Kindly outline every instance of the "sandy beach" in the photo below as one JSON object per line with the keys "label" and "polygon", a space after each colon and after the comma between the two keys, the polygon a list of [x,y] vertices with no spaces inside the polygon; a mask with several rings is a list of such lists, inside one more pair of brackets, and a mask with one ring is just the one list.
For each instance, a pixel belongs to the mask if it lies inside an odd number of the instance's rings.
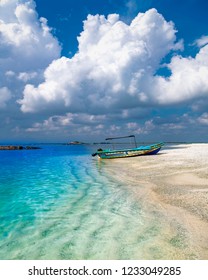
{"label": "sandy beach", "polygon": [[156,253],[158,257],[158,246],[161,250],[160,259],[208,259],[208,144],[182,144],[184,145],[165,146],[157,156],[150,156],[138,157],[127,159],[121,159],[106,161],[104,165],[115,179],[126,185],[127,189],[139,202],[143,211],[143,215],[145,222],[140,232],[141,242],[145,239],[146,234],[150,235],[151,240],[149,239],[148,244],[143,242],[143,255],[147,260],[153,249],[157,248]]}

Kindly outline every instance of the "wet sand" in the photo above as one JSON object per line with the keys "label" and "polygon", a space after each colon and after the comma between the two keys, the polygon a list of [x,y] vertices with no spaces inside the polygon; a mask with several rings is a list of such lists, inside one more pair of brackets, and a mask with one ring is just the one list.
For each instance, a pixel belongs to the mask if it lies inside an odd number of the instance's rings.
{"label": "wet sand", "polygon": [[[143,211],[143,215],[145,222],[141,230],[140,237],[150,235],[149,243],[143,244],[144,251],[143,258],[148,259],[150,255],[154,257],[152,251],[156,248],[161,248],[161,252],[160,259],[208,259],[208,144],[186,144],[168,147],[164,147],[159,154],[152,156],[137,157],[128,159],[118,159],[105,161],[104,165],[108,172],[117,180],[124,184],[128,190],[140,204]],[[154,234],[154,227],[157,228]],[[150,229],[153,231],[151,236]],[[150,227],[150,223],[154,226]]]}

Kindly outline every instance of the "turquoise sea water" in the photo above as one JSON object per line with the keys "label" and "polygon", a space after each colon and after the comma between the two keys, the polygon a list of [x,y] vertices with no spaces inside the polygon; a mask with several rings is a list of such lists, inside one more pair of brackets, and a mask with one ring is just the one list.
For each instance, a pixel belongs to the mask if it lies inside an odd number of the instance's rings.
{"label": "turquoise sea water", "polygon": [[105,164],[92,157],[90,149],[86,146],[43,145],[41,150],[1,151],[0,156],[0,259],[134,259],[141,258],[141,250],[137,249],[140,242],[138,236],[138,229],[143,225],[142,211],[138,203],[128,191],[124,184],[116,182],[106,174]]}
{"label": "turquoise sea water", "polygon": [[[186,212],[182,212],[182,220],[177,215],[178,208],[167,208],[163,206],[145,182],[152,179],[160,174],[160,169],[152,169],[159,159],[155,156],[134,158],[130,161],[126,159],[110,160],[100,160],[90,155],[98,148],[90,145],[79,145],[75,146],[65,145],[42,145],[42,149],[38,150],[0,151],[0,259],[36,260],[87,259],[99,260],[140,259],[202,259],[206,251],[206,242],[201,244],[200,234],[196,242],[197,232],[193,231],[191,227],[183,224],[183,216],[186,222]],[[170,186],[166,189],[165,182],[158,181],[158,187],[163,187],[164,191],[172,192],[177,196],[177,191]],[[130,162],[137,165],[136,169],[131,169]],[[165,155],[165,149],[161,152]]]}

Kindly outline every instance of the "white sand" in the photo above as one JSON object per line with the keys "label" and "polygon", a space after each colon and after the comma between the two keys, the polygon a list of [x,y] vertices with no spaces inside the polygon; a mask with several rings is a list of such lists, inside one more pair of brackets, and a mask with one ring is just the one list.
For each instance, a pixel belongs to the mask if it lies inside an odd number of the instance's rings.
{"label": "white sand", "polygon": [[165,147],[161,150],[159,154],[154,156],[147,156],[124,159],[106,160],[105,165],[107,169],[115,179],[123,182],[139,202],[143,209],[145,218],[149,222],[157,220],[162,230],[156,241],[159,245],[169,247],[170,253],[170,259],[208,259],[208,144],[190,144],[186,145],[177,145],[169,148]]}

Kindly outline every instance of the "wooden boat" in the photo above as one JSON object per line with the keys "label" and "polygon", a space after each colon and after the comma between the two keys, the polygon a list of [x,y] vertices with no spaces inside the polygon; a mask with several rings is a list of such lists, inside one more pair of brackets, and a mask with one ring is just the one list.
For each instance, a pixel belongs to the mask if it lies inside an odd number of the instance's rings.
{"label": "wooden boat", "polygon": [[102,159],[106,159],[123,158],[139,156],[148,155],[153,155],[158,153],[163,145],[165,144],[161,142],[153,144],[152,145],[142,146],[137,147],[135,137],[134,135],[130,135],[130,136],[119,137],[111,138],[106,138],[106,140],[110,140],[117,139],[133,137],[134,139],[135,145],[136,147],[135,148],[125,149],[112,149],[114,150],[107,149],[105,150],[99,149],[95,152],[97,153],[92,154],[92,156],[97,156],[101,158]]}

